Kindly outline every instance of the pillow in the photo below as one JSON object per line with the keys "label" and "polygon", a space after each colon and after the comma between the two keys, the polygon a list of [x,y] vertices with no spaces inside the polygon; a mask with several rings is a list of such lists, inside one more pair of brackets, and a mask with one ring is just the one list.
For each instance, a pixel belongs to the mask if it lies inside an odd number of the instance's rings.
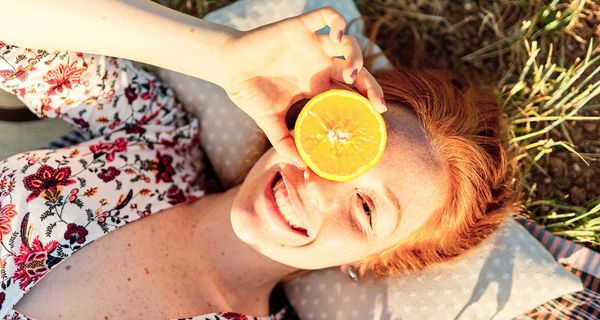
{"label": "pillow", "polygon": [[549,252],[518,223],[510,218],[493,236],[464,257],[453,263],[435,265],[423,271],[374,280],[362,279],[355,283],[337,267],[310,273],[288,284],[285,291],[301,319],[492,319],[507,319],[515,317],[547,301],[565,294],[583,289],[580,279],[557,263]]}
{"label": "pillow", "polygon": [[[468,255],[455,262],[441,265],[400,277],[352,282],[336,268],[312,272],[288,285],[286,291],[294,308],[302,319],[370,319],[405,318],[409,319],[488,318],[506,318],[521,314],[547,301],[568,293],[582,289],[581,281],[555,261],[542,245],[510,218],[507,223],[491,238]],[[242,181],[251,167],[269,145],[264,135],[251,119],[236,107],[227,97],[224,91],[208,82],[165,70],[158,70],[159,75],[173,87],[183,105],[201,118],[201,143],[221,180],[227,186],[232,186]],[[358,11],[351,0],[242,0],[207,15],[206,19],[244,30],[250,29],[320,7],[330,5],[343,14],[349,23],[347,33],[355,35],[365,50],[371,45],[362,35],[363,25]],[[388,60],[382,56],[373,62],[375,69],[388,66]],[[373,45],[372,54],[380,49]]]}

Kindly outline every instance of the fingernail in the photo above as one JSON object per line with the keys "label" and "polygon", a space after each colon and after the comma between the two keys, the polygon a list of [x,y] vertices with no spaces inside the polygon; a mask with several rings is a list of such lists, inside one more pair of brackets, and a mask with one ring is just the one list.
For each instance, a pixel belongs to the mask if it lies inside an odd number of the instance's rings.
{"label": "fingernail", "polygon": [[383,105],[384,111],[387,111],[387,105],[383,97],[380,97],[380,100],[382,107]]}
{"label": "fingernail", "polygon": [[341,42],[343,34],[343,31],[339,31],[338,35],[337,36],[337,41],[338,43]]}
{"label": "fingernail", "polygon": [[354,69],[351,74],[350,76],[352,80],[353,83],[356,79],[358,71],[358,69]]}
{"label": "fingernail", "polygon": [[306,169],[306,165],[302,163],[296,163],[296,167],[300,170],[304,170]]}

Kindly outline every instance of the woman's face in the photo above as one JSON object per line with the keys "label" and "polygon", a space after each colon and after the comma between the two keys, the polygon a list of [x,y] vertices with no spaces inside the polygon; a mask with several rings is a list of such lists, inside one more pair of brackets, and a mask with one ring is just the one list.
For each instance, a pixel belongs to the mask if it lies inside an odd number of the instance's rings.
{"label": "woman's face", "polygon": [[354,263],[372,254],[395,245],[418,228],[437,210],[445,204],[448,192],[448,180],[445,166],[428,142],[416,116],[403,107],[392,106],[383,114],[388,126],[388,143],[381,161],[369,171],[354,180],[346,182],[334,182],[319,177],[309,169],[301,170],[290,164],[271,149],[261,157],[245,179],[233,204],[231,218],[234,230],[239,238],[266,256],[278,262],[302,269],[316,269]]}

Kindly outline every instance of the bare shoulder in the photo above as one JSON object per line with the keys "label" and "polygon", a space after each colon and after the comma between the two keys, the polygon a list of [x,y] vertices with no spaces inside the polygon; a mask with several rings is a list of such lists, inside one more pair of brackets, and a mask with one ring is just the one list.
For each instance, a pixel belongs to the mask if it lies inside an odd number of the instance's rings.
{"label": "bare shoulder", "polygon": [[132,318],[174,318],[208,313],[214,311],[216,304],[211,298],[211,289],[204,285],[202,274],[189,263],[190,251],[187,231],[191,230],[182,207],[173,207],[116,230],[84,247],[68,259],[56,266],[16,305],[15,310],[34,319],[64,319],[91,318],[118,319],[123,317]]}

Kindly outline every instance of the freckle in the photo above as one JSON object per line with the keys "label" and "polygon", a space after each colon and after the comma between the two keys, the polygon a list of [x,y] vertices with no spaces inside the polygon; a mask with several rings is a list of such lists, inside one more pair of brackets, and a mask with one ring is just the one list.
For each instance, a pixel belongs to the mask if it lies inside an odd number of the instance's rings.
{"label": "freckle", "polygon": [[110,318],[108,316],[104,316],[104,319],[107,320]]}
{"label": "freckle", "polygon": [[147,269],[149,268],[144,268],[144,272],[147,274],[148,274],[151,272]]}
{"label": "freckle", "polygon": [[127,281],[131,281],[131,278],[129,277],[128,276]]}
{"label": "freckle", "polygon": [[209,301],[207,304],[208,307],[212,307],[212,305]]}
{"label": "freckle", "polygon": [[67,271],[71,269],[71,265],[66,265],[65,268]]}
{"label": "freckle", "polygon": [[131,243],[127,243],[127,246],[130,247],[131,247]]}
{"label": "freckle", "polygon": [[221,256],[224,256],[226,254],[223,252],[221,252]]}
{"label": "freckle", "polygon": [[193,33],[195,32],[195,29],[191,28],[190,27],[190,32]]}

